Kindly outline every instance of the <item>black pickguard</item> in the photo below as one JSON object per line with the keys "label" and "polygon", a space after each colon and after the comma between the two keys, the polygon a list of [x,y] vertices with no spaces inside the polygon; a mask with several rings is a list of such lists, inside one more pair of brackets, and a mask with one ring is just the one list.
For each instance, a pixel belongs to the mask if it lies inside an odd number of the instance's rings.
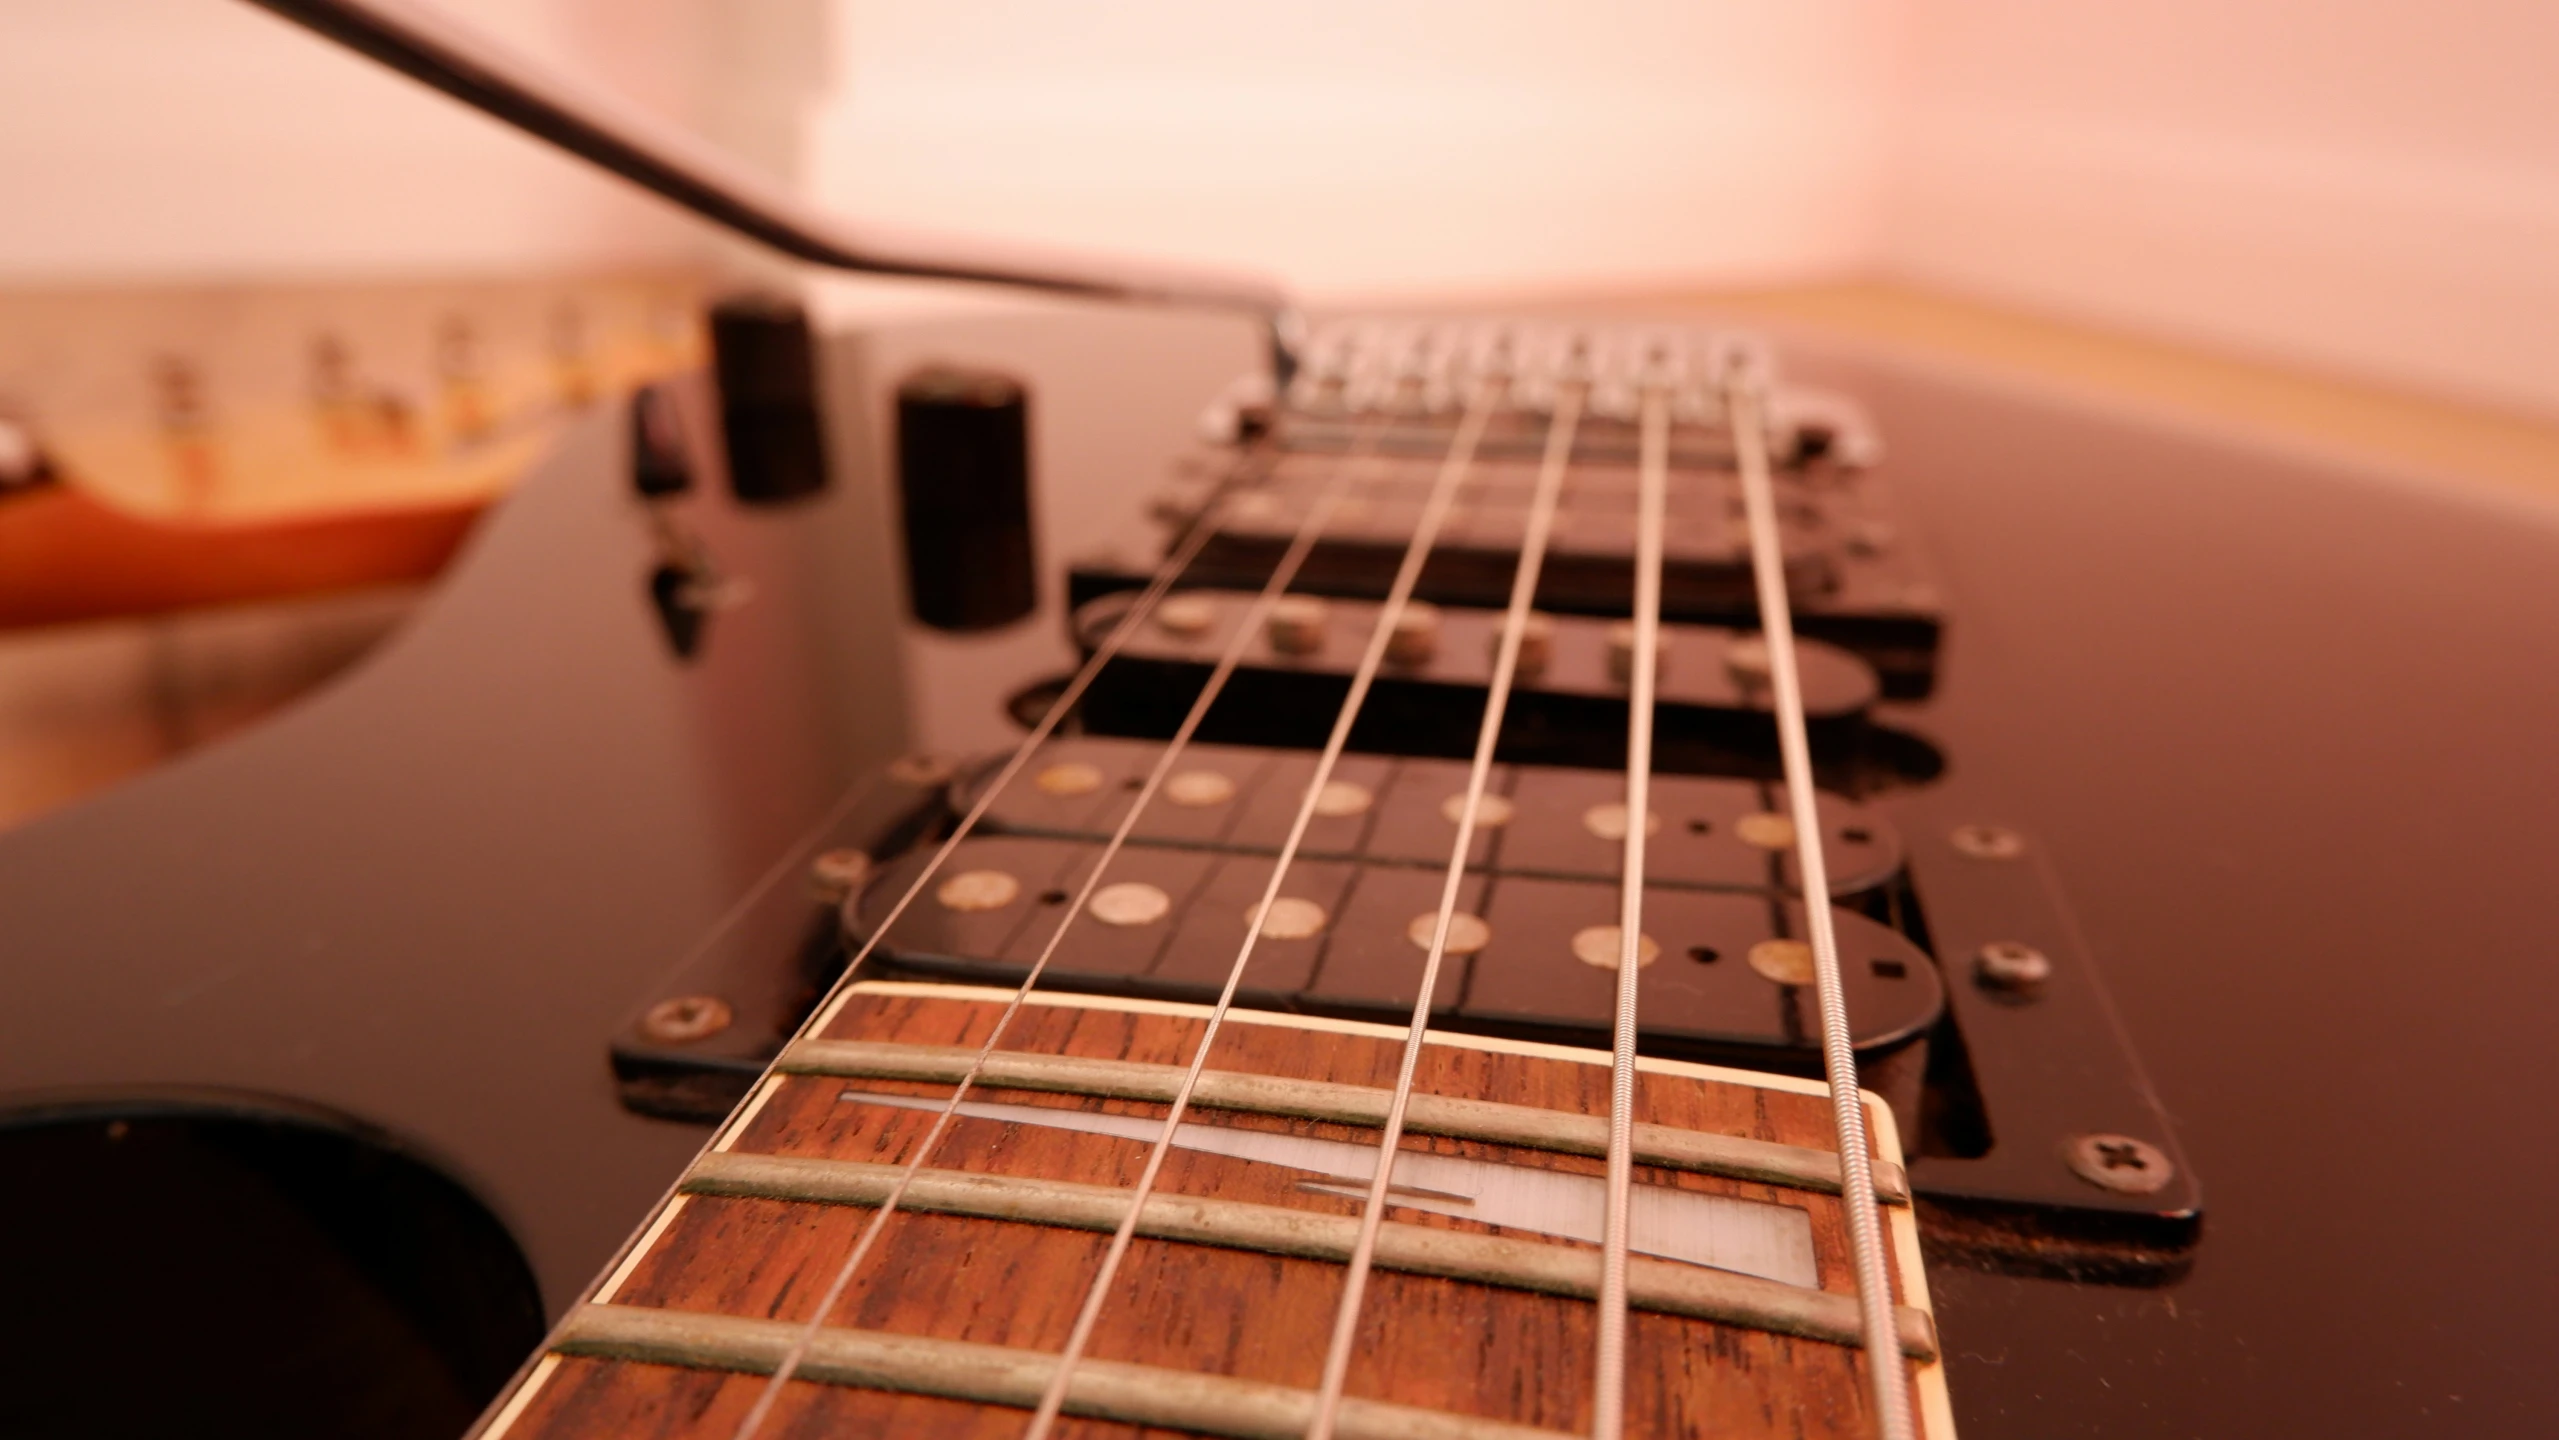
{"label": "black pickguard", "polygon": [[[1881,712],[1943,757],[1943,774],[1891,797],[1907,836],[1992,820],[2028,834],[2066,913],[2047,916],[2058,944],[2083,942],[2204,1186],[2205,1229],[2185,1264],[2130,1285],[2022,1276],[1953,1252],[1931,1270],[1965,1435],[2542,1434],[2559,1401],[2538,1312],[2559,1285],[2547,1048],[2559,938],[2544,873],[2559,850],[2559,513],[2540,499],[2433,487],[1914,365],[1789,356],[1872,407],[1906,524],[1942,580],[1944,631],[1931,694]],[[0,1095],[28,1098],[181,1087],[291,1099],[373,1125],[468,1188],[511,1230],[554,1308],[573,1297],[702,1138],[697,1127],[622,1108],[606,1049],[680,975],[766,976],[730,1000],[766,1028],[805,1001],[806,855],[894,818],[877,804],[822,822],[846,783],[901,747],[883,506],[862,484],[762,509],[730,500],[706,444],[696,492],[665,507],[754,598],[707,614],[692,659],[672,654],[650,588],[664,555],[628,480],[628,422],[605,410],[497,515],[414,627],[346,681],[262,729],[0,839],[0,921],[14,989],[0,1013]],[[1101,415],[1113,382],[1090,357],[1187,331],[1092,318],[954,325],[836,360],[849,394],[880,354],[935,347],[1028,370],[1050,424],[1098,438],[1046,452],[1072,467],[1164,454],[1220,370]],[[1015,686],[1057,667],[1011,662]]]}

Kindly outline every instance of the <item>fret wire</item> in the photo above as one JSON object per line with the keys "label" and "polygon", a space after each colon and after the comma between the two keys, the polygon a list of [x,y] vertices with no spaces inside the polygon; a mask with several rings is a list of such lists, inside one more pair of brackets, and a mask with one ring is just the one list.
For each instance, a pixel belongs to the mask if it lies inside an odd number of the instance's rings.
{"label": "fret wire", "polygon": [[1914,1433],[1909,1398],[1895,1335],[1881,1223],[1872,1187],[1872,1167],[1842,984],[1793,632],[1757,379],[1737,369],[1725,377],[1726,402],[1750,536],[1755,587],[1769,659],[1776,720],[1814,966],[1824,1057],[1843,1176],[1842,1195],[1862,1316],[1864,1344],[1879,1434],[1886,1440],[1910,1440]]}
{"label": "fret wire", "polygon": [[1439,974],[1491,764],[1514,682],[1528,614],[1536,592],[1558,501],[1588,385],[1568,382],[1557,397],[1510,596],[1470,771],[1468,787],[1394,1088],[1382,1127],[1379,1158],[1363,1207],[1359,1235],[1348,1262],[1308,1440],[1330,1440],[1335,1428],[1367,1279],[1371,1270]]}
{"label": "fret wire", "polygon": [[1472,463],[1477,445],[1497,403],[1499,381],[1480,381],[1455,431],[1402,562],[1377,616],[1369,641],[1302,799],[1250,925],[1139,1177],[1126,1212],[1087,1291],[1053,1376],[1024,1433],[1026,1440],[1046,1440],[1060,1413],[1076,1366],[1087,1345],[1179,1127],[1263,930],[1263,925],[1314,816],[1315,806],[1348,742],[1350,731],[1383,663],[1395,626],[1419,581],[1421,570]]}
{"label": "fret wire", "polygon": [[[1367,444],[1363,440],[1334,471],[1254,604],[1238,624],[1209,679],[1205,683],[1027,973],[1009,997],[989,1033],[879,1205],[874,1209],[820,1304],[809,1334],[831,1313],[913,1183],[948,1132],[968,1091],[977,1083],[997,1047],[1126,842],[1238,666],[1275,605],[1286,592],[1333,515],[1352,478],[1365,469]],[[787,1376],[779,1367],[766,1389],[771,1394]],[[752,1435],[752,1426],[741,1425],[740,1440]],[[805,1354],[805,1346],[798,1346],[785,1357]]]}
{"label": "fret wire", "polygon": [[[852,984],[860,968],[1002,793],[1081,698],[1104,666],[1118,653],[1211,538],[1235,480],[1231,478],[1199,515],[1188,533],[1030,732],[855,954],[792,1038],[803,1039],[820,1018],[828,1014],[832,1000]],[[876,1230],[869,1227],[796,1343],[785,1354],[735,1432],[736,1440],[750,1440],[772,1409],[858,1265]]]}
{"label": "fret wire", "polygon": [[[930,881],[962,837],[968,834],[1037,746],[1049,736],[1103,668],[1120,649],[1215,533],[1214,524],[1239,478],[1231,476],[1203,506],[1190,531],[1168,556],[1124,615],[1020,745],[980,801],[960,819],[952,836],[936,853],[892,909],[890,920],[901,914]],[[856,981],[858,968],[879,942],[877,937],[859,949],[779,1052],[808,1036]],[[586,1302],[639,1251],[652,1226],[644,1224],[618,1247],[580,1298]],[[690,1163],[697,1163],[734,1139],[751,1104],[717,1127]],[[556,1325],[541,1350],[518,1370],[509,1393],[522,1389],[550,1351]],[[680,1180],[666,1187],[648,1213],[652,1222],[680,1197]],[[776,1078],[778,1072],[770,1064],[758,1078],[756,1093]]]}
{"label": "fret wire", "polygon": [[1632,1185],[1638,994],[1657,677],[1669,439],[1669,396],[1665,385],[1655,384],[1645,390],[1641,419],[1638,532],[1633,601],[1634,636],[1630,667],[1626,824],[1620,904],[1620,938],[1613,1027],[1606,1214],[1595,1357],[1593,1437],[1614,1440],[1623,1434],[1628,1256]]}

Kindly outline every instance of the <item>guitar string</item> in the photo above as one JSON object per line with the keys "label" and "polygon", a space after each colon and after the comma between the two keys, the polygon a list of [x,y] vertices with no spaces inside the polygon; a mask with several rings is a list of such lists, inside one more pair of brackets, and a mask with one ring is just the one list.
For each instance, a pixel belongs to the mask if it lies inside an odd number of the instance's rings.
{"label": "guitar string", "polygon": [[1587,391],[1587,377],[1569,375],[1560,383],[1504,616],[1486,702],[1470,764],[1468,784],[1399,1063],[1399,1071],[1381,1131],[1378,1162],[1363,1203],[1360,1229],[1346,1265],[1343,1292],[1338,1300],[1308,1440],[1325,1440],[1333,1434],[1365,1293],[1441,969],[1510,696],[1513,691],[1529,613],[1536,594]]}
{"label": "guitar string", "polygon": [[1367,645],[1304,794],[1243,942],[1205,1026],[1100,1266],[1086,1290],[1072,1331],[1025,1433],[1025,1440],[1045,1440],[1060,1415],[1075,1367],[1087,1346],[1145,1207],[1263,930],[1265,921],[1314,817],[1315,807],[1343,751],[1437,535],[1471,466],[1477,446],[1494,408],[1495,386],[1481,381],[1455,431],[1397,573],[1380,608]]}
{"label": "guitar string", "polygon": [[1618,959],[1612,1045],[1606,1211],[1595,1352],[1593,1435],[1599,1440],[1617,1440],[1623,1433],[1634,1110],[1637,1084],[1636,1047],[1643,908],[1658,669],[1665,512],[1669,462],[1669,397],[1665,377],[1658,376],[1644,390],[1642,403],[1629,708],[1626,823],[1621,883]]}
{"label": "guitar string", "polygon": [[[891,922],[907,908],[1034,750],[1052,733],[1102,669],[1125,643],[1215,533],[1215,524],[1240,478],[1240,471],[1207,499],[1189,531],[1171,551],[1121,619],[1071,679],[978,802],[957,824],[952,834],[891,910]],[[743,1107],[718,1126],[647,1212],[647,1219],[627,1236],[580,1295],[579,1304],[589,1303],[653,1233],[655,1223],[679,1197],[681,1177],[733,1136],[750,1107]],[[851,959],[783,1045],[806,1037],[837,996],[854,982],[858,968],[874,946],[866,945]],[[543,1357],[550,1355],[560,1327],[555,1324],[540,1350],[519,1369],[509,1388],[522,1384]],[[773,1080],[775,1071],[768,1063],[749,1093]],[[562,1326],[578,1307],[573,1306],[562,1316]]]}
{"label": "guitar string", "polygon": [[[1005,1003],[989,1033],[878,1205],[873,1208],[854,1246],[833,1276],[801,1338],[810,1343],[834,1310],[914,1180],[948,1132],[968,1091],[974,1086],[1075,922],[1085,913],[1111,862],[1117,857],[1278,603],[1298,574],[1354,478],[1364,471],[1371,435],[1356,437],[1342,463],[1337,465],[1253,605],[1237,625],[1212,672],[1029,969]],[[737,1440],[749,1440],[771,1410],[773,1399],[796,1371],[808,1348],[803,1342],[785,1354],[736,1432]],[[872,943],[887,932],[884,924]]]}
{"label": "guitar string", "polygon": [[[878,1206],[872,1211],[854,1245],[831,1280],[809,1321],[769,1377],[735,1433],[736,1440],[750,1440],[769,1414],[911,1185],[950,1127],[968,1090],[973,1086],[1078,917],[1084,913],[1110,863],[1116,858],[1277,603],[1294,579],[1337,508],[1351,480],[1364,469],[1374,432],[1374,428],[1355,437],[1312,505],[1254,603],[1237,626],[1217,664],[1032,965],[1005,1004],[989,1034]],[[886,938],[904,903],[877,927],[856,957],[856,964]],[[1018,767],[1018,763],[1000,776],[969,814],[974,822]],[[1204,512],[1197,534],[1212,533],[1211,517]],[[937,866],[956,845],[956,835],[927,871]],[[1062,698],[1061,706],[1080,696],[1079,691]],[[906,892],[910,900],[923,882]]]}
{"label": "guitar string", "polygon": [[1795,838],[1800,884],[1813,956],[1824,1060],[1841,1165],[1842,1195],[1860,1306],[1866,1360],[1879,1434],[1886,1440],[1912,1440],[1913,1424],[1885,1265],[1884,1247],[1838,956],[1788,595],[1764,429],[1759,378],[1737,365],[1724,376],[1727,414],[1746,514],[1762,633],[1768,654],[1776,724]]}

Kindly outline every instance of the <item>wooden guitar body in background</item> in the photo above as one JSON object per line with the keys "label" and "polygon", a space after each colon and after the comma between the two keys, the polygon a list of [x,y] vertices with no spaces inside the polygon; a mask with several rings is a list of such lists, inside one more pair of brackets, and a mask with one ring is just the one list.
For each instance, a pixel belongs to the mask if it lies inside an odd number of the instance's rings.
{"label": "wooden guitar body in background", "polygon": [[[1908,542],[1931,555],[1948,622],[1934,693],[1887,713],[1945,757],[1944,774],[1893,798],[1914,846],[1967,822],[2016,828],[2073,917],[2205,1196],[2203,1231],[2174,1263],[2096,1281],[1948,1253],[1929,1268],[1955,1416],[1964,1435],[2540,1433],[2558,1402],[2536,1311],[2559,1282],[2545,1216],[2559,1171],[2546,1146],[2552,920],[2542,874],[2559,845],[2559,669],[2559,519],[2533,502],[2433,488],[1883,360],[1790,353],[1787,367],[1856,395],[1874,414]],[[418,1205],[473,1262],[424,1279],[360,1235],[314,1239],[391,1331],[440,1314],[490,1338],[399,1375],[352,1376],[307,1334],[279,1348],[264,1390],[235,1372],[200,1377],[204,1399],[282,1393],[279,1426],[456,1429],[605,1261],[706,1133],[623,1108],[606,1051],[674,979],[715,961],[772,979],[734,1005],[767,1022],[792,999],[812,908],[801,878],[845,786],[907,748],[973,750],[1005,741],[1002,698],[1065,667],[1062,613],[993,641],[918,640],[899,628],[882,477],[884,388],[925,358],[997,365],[1031,384],[1045,493],[1103,497],[1084,518],[1042,517],[1055,556],[1101,529],[1145,550],[1135,511],[1184,448],[1197,406],[1252,358],[1240,336],[1204,322],[1093,313],[890,327],[826,347],[840,482],[793,506],[742,507],[719,481],[706,397],[689,391],[703,482],[651,508],[631,494],[627,420],[602,411],[487,526],[415,626],[342,684],[266,727],[0,840],[0,905],[15,992],[0,1013],[0,1093],[76,1132],[84,1115],[279,1116],[420,1171]],[[180,1374],[244,1330],[286,1335],[296,1299],[258,1286],[265,1261],[205,1222],[202,1164],[171,1161],[195,1186],[100,1209],[97,1153],[155,1132],[126,1118],[12,1169],[13,1232],[53,1235],[59,1271],[99,1277],[76,1315],[9,1312],[22,1430],[76,1432],[127,1370]],[[689,662],[672,654],[648,590],[672,519],[738,581]],[[1986,1161],[2023,1152],[1993,1106]],[[491,1220],[523,1255],[488,1257]]]}

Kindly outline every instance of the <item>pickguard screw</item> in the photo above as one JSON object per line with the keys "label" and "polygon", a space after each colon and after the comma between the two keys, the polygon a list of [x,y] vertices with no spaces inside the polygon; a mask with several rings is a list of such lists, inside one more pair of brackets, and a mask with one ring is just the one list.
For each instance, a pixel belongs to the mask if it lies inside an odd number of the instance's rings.
{"label": "pickguard screw", "polygon": [[680,1044],[701,1040],[725,1031],[733,1021],[733,1012],[728,1003],[714,996],[693,995],[668,998],[651,1006],[641,1020],[640,1029],[647,1038],[661,1043]]}
{"label": "pickguard screw", "polygon": [[2115,1133],[2094,1133],[2073,1136],[2063,1146],[2063,1159],[2078,1177],[2100,1188],[2120,1194],[2143,1195],[2161,1191],[2174,1177],[2175,1167],[2163,1151],[2145,1141]]}
{"label": "pickguard screw", "polygon": [[1949,841],[1958,852],[1971,858],[1993,860],[2010,860],[2018,858],[2025,853],[2025,841],[2019,833],[2004,826],[1988,824],[1967,824],[1956,827],[1949,835]]}
{"label": "pickguard screw", "polygon": [[1983,945],[1976,954],[1974,967],[1976,982],[1984,988],[2015,993],[2031,992],[2039,988],[2051,976],[2052,964],[2047,955],[2035,947],[2014,941],[1995,941]]}

